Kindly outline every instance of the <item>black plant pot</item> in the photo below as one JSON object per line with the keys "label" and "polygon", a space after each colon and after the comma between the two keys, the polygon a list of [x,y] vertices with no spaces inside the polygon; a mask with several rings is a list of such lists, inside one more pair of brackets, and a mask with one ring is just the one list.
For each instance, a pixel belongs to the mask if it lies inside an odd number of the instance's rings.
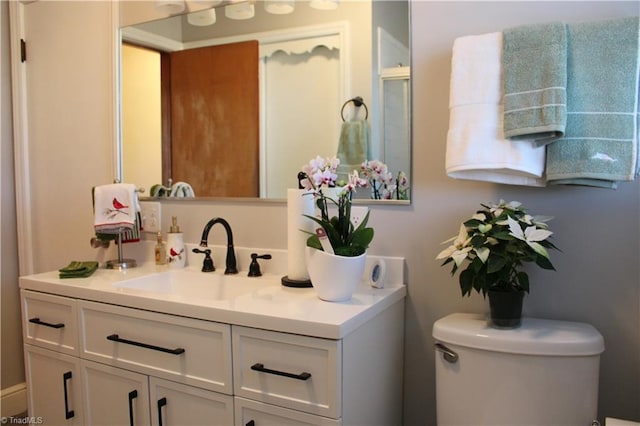
{"label": "black plant pot", "polygon": [[491,325],[500,328],[518,328],[521,324],[523,296],[524,298],[524,291],[502,291],[490,290],[488,293],[489,297]]}

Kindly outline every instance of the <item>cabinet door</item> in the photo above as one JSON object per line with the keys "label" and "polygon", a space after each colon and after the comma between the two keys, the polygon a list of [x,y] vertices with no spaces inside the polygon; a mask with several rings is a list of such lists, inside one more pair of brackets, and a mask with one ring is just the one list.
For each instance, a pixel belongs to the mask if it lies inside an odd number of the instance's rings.
{"label": "cabinet door", "polygon": [[83,414],[79,359],[29,345],[24,345],[26,374],[28,394],[28,407],[29,415],[43,420],[44,424],[61,425],[83,425]]}
{"label": "cabinet door", "polygon": [[235,426],[338,426],[342,424],[341,419],[332,419],[316,415],[313,415],[289,409],[275,406],[243,398],[235,397]]}
{"label": "cabinet door", "polygon": [[82,360],[81,365],[83,381],[83,392],[85,396],[85,425],[107,425],[111,426],[122,425],[148,425],[150,420],[148,391],[149,393],[148,376],[121,369],[108,366],[89,361]]}
{"label": "cabinet door", "polygon": [[173,426],[204,425],[212,425],[229,426],[233,425],[233,397],[226,395],[177,383],[150,377],[150,393],[152,425]]}

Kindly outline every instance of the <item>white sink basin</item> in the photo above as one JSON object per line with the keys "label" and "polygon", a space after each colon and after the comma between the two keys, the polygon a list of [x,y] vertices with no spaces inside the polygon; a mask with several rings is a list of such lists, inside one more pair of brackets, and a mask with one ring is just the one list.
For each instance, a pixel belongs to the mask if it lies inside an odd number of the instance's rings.
{"label": "white sink basin", "polygon": [[206,273],[188,270],[177,270],[173,271],[167,271],[121,281],[114,284],[116,288],[129,289],[162,294],[170,294],[182,298],[203,298],[217,300],[227,300],[264,288],[265,284],[272,284],[271,280],[264,277],[250,278],[243,275],[224,275],[220,273]]}

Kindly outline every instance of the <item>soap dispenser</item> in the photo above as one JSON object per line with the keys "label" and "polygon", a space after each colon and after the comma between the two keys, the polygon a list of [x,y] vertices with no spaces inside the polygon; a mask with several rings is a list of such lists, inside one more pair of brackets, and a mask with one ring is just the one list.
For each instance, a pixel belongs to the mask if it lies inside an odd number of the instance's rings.
{"label": "soap dispenser", "polygon": [[167,235],[167,250],[169,265],[172,268],[184,268],[186,261],[186,257],[183,236],[177,223],[177,217],[172,215],[172,224],[169,232]]}
{"label": "soap dispenser", "polygon": [[158,232],[157,237],[157,242],[155,246],[155,265],[165,265],[167,261],[166,245],[163,241],[161,232]]}

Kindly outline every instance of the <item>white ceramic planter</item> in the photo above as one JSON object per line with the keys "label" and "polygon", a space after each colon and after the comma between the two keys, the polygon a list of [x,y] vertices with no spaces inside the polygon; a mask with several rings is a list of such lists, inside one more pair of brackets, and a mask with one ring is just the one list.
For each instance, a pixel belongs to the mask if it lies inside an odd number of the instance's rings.
{"label": "white ceramic planter", "polygon": [[308,272],[313,286],[319,298],[326,301],[337,302],[350,300],[352,296],[359,284],[364,272],[366,260],[366,253],[356,257],[346,257],[333,255],[323,251],[308,247],[306,247],[306,260]]}

